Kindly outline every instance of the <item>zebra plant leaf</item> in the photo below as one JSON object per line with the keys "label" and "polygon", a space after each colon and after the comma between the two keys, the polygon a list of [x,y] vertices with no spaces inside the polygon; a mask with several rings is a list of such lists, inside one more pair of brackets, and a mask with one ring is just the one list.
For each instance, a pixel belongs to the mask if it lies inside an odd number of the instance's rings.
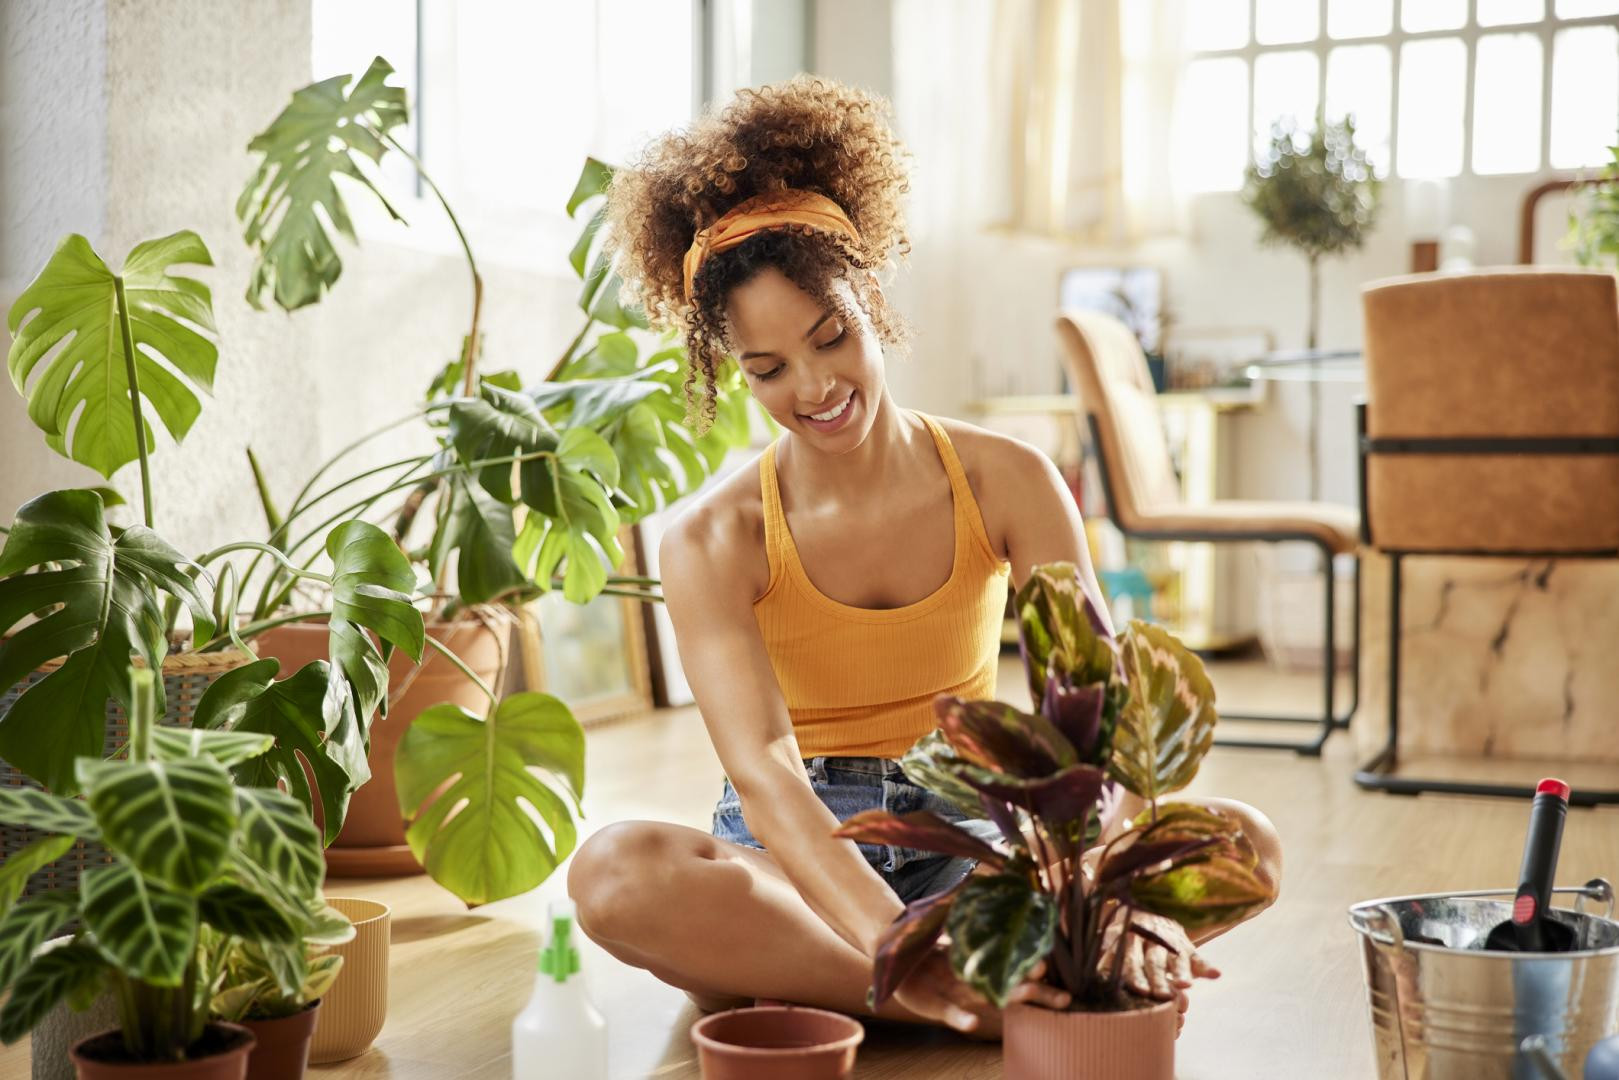
{"label": "zebra plant leaf", "polygon": [[91,809],[82,801],[70,799],[29,788],[16,788],[0,787],[0,820],[9,825],[28,826],[48,833],[94,839],[100,839],[100,830]]}
{"label": "zebra plant leaf", "polygon": [[[400,811],[410,823],[406,835],[414,854],[435,880],[472,906],[527,892],[542,883],[573,850],[577,833],[569,806],[531,770],[540,767],[562,780],[575,804],[583,791],[585,746],[582,728],[563,703],[550,695],[525,691],[506,698],[486,720],[449,703],[435,706],[421,713],[407,730],[397,752],[395,769]],[[552,833],[547,839],[524,806],[525,801]]]}
{"label": "zebra plant leaf", "polygon": [[96,950],[87,945],[74,942],[48,951],[34,960],[12,986],[10,996],[0,1010],[0,1041],[8,1045],[22,1038],[60,1001],[77,997],[90,984],[99,981],[106,969],[106,961]]}
{"label": "zebra plant leaf", "polygon": [[[40,838],[8,856],[0,866],[0,912],[8,912],[21,894],[30,876],[68,852],[76,840],[72,835],[56,835]],[[0,987],[4,987],[4,980],[0,978]]]}
{"label": "zebra plant leaf", "polygon": [[144,877],[132,864],[122,861],[87,871],[81,877],[82,916],[99,949],[125,974],[157,986],[178,987],[197,944],[197,902],[194,897],[169,889]]}
{"label": "zebra plant leaf", "polygon": [[1134,619],[1121,636],[1121,660],[1130,695],[1121,710],[1115,732],[1110,774],[1129,791],[1151,802],[1190,783],[1212,744],[1216,722],[1214,690],[1201,661],[1165,629]]}
{"label": "zebra plant leaf", "polygon": [[274,744],[274,739],[269,734],[155,726],[151,731],[153,753],[159,760],[173,761],[208,756],[227,768],[253,759],[268,751]]}
{"label": "zebra plant leaf", "polygon": [[254,890],[233,882],[224,882],[205,891],[198,898],[198,913],[202,922],[225,934],[255,942],[288,945],[300,942],[300,927],[276,905]]}
{"label": "zebra plant leaf", "polygon": [[[178,264],[213,265],[205,244],[194,232],[182,231],[135,246],[126,260],[122,275],[115,276],[82,235],[74,234],[63,240],[43,270],[11,307],[8,322],[13,338],[7,361],[14,386],[27,398],[29,418],[44,432],[50,448],[108,477],[139,455],[138,436],[153,448],[152,417],[160,421],[177,442],[184,438],[202,409],[196,390],[211,391],[218,350],[200,331],[215,331],[209,288],[201,282],[169,272]],[[127,318],[146,431],[135,432],[128,359],[123,350],[122,324]],[[116,283],[122,276],[125,304],[120,311]]]}
{"label": "zebra plant leaf", "polygon": [[33,896],[11,908],[0,922],[0,991],[9,986],[28,963],[37,948],[65,923],[78,914],[79,898],[76,890],[58,890]]}
{"label": "zebra plant leaf", "polygon": [[170,888],[193,895],[207,887],[223,865],[237,821],[231,774],[209,757],[165,762],[81,761],[80,776],[106,845],[128,859],[139,872]]}
{"label": "zebra plant leaf", "polygon": [[324,875],[321,837],[304,805],[295,798],[275,788],[237,788],[236,793],[241,853],[249,860],[286,884],[291,890],[311,898],[316,895]]}
{"label": "zebra plant leaf", "polygon": [[372,192],[395,220],[403,220],[362,169],[356,155],[378,164],[386,150],[389,131],[407,121],[405,89],[385,84],[394,69],[378,56],[348,94],[344,92],[353,76],[336,76],[299,89],[271,125],[250,142],[248,149],[264,158],[238,199],[234,212],[244,226],[244,240],[258,252],[247,294],[248,301],[262,310],[267,296],[287,312],[318,301],[341,275],[342,263],[327,231],[326,220],[349,241],[356,242],[347,207],[333,179],[341,174]]}

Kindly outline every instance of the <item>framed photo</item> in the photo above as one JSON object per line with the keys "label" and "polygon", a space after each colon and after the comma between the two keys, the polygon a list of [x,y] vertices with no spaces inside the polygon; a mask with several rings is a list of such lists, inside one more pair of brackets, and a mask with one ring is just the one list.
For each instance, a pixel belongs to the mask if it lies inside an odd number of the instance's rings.
{"label": "framed photo", "polygon": [[[652,699],[644,627],[643,601],[604,594],[583,605],[572,603],[556,590],[525,606],[520,615],[518,634],[525,688],[552,694],[565,702],[581,724],[588,725],[651,709]],[[638,574],[633,536],[628,529],[619,538],[627,553],[621,573]]]}

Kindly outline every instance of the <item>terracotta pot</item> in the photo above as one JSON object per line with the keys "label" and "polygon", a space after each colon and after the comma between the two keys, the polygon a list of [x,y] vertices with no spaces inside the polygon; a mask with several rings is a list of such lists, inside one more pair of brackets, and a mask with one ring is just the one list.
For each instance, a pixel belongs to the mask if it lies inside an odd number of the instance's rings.
{"label": "terracotta pot", "polygon": [[198,1049],[206,1055],[182,1062],[132,1062],[126,1057],[121,1032],[116,1029],[92,1036],[77,1043],[69,1052],[80,1080],[215,1080],[245,1080],[248,1056],[254,1046],[254,1035],[241,1025],[215,1021],[207,1024]]}
{"label": "terracotta pot", "polygon": [[389,907],[376,901],[342,897],[327,897],[327,903],[351,919],[356,937],[345,943],[331,947],[330,951],[344,958],[338,976],[323,998],[309,1050],[308,1062],[316,1064],[342,1060],[358,1055],[370,1047],[385,1024],[388,1002],[391,913]]}
{"label": "terracotta pot", "polygon": [[[329,874],[340,877],[371,877],[421,873],[421,869],[405,841],[403,820],[398,808],[393,765],[396,749],[411,721],[428,707],[449,701],[482,715],[488,699],[445,657],[429,646],[419,666],[397,649],[389,663],[389,707],[387,717],[373,717],[368,760],[373,776],[351,798],[342,831],[325,853]],[[428,624],[427,633],[457,653],[487,684],[497,677],[506,639],[504,623],[498,633],[473,620]],[[328,631],[324,622],[305,622],[277,627],[260,634],[253,644],[261,656],[280,660],[282,678],[312,661],[328,658]],[[319,803],[315,808],[317,821],[323,824]]]}
{"label": "terracotta pot", "polygon": [[1065,1012],[1023,1004],[1010,1005],[1004,1012],[1003,1053],[1005,1080],[1174,1080],[1174,1052],[1177,1016],[1173,1000],[1123,1012]]}
{"label": "terracotta pot", "polygon": [[300,1080],[305,1075],[311,1041],[316,1025],[321,1003],[318,999],[293,1015],[271,1019],[246,1019],[240,1022],[254,1034],[257,1044],[248,1058],[247,1080]]}
{"label": "terracotta pot", "polygon": [[698,1049],[702,1080],[753,1080],[767,1076],[774,1080],[843,1080],[852,1075],[857,1049],[865,1034],[861,1023],[840,1013],[800,1006],[771,1006],[735,1009],[706,1016],[692,1025],[691,1038]]}

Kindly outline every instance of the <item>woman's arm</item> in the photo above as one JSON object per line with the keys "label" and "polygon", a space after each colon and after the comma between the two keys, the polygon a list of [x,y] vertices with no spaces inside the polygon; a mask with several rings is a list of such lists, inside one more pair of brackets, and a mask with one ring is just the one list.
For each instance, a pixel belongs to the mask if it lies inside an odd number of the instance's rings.
{"label": "woman's arm", "polygon": [[838,935],[867,955],[874,955],[879,937],[904,907],[851,841],[831,836],[840,822],[817,797],[804,770],[789,715],[752,610],[755,589],[744,567],[762,559],[757,538],[738,512],[718,503],[697,506],[677,522],[659,546],[664,598],[675,629],[681,662],[718,756],[740,798],[746,822],[811,907]]}

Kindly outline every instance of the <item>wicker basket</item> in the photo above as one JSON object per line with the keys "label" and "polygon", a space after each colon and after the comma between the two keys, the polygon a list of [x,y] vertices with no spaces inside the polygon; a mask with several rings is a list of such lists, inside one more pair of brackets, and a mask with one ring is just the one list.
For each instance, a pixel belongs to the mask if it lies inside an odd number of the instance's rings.
{"label": "wicker basket", "polygon": [[[172,726],[190,727],[196,704],[211,683],[226,672],[249,663],[249,656],[234,649],[215,652],[171,654],[162,665],[166,708],[162,723]],[[102,845],[80,839],[65,855],[31,875],[25,887],[23,897],[55,889],[76,887],[83,870],[112,861]],[[128,739],[127,717],[121,704],[110,698],[107,703],[103,757],[112,757]],[[47,834],[29,827],[0,823],[0,863]],[[21,694],[61,666],[62,660],[48,662],[0,696],[0,716],[4,716]],[[42,785],[0,759],[0,786],[42,789]]]}

